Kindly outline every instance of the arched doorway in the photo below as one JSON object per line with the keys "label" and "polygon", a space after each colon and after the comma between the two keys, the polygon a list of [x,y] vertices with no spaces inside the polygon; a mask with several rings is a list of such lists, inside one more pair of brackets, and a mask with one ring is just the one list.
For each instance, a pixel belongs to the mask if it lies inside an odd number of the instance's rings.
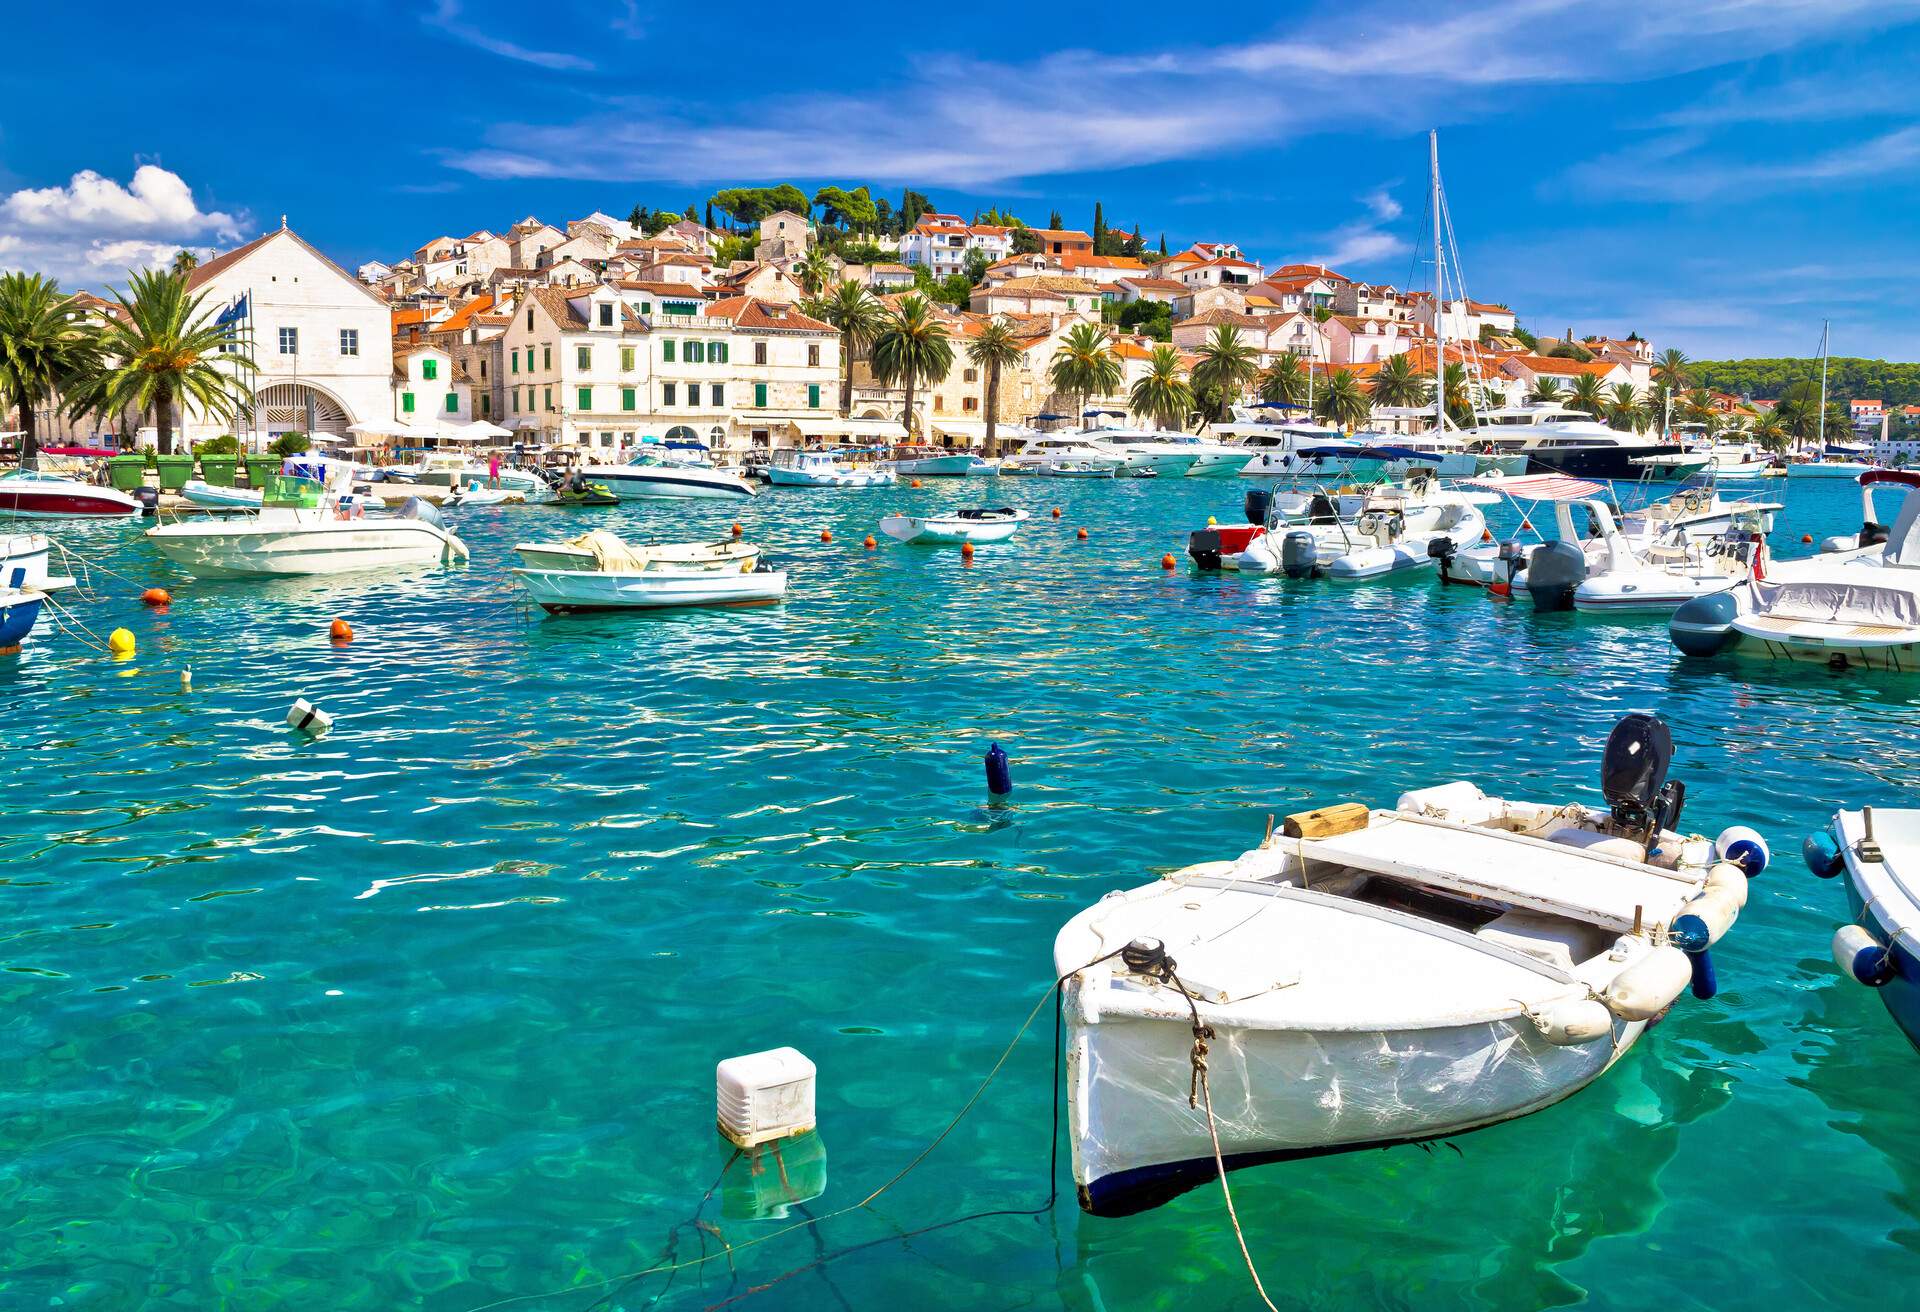
{"label": "arched doorway", "polygon": [[268,438],[286,432],[330,432],[344,437],[352,420],[342,404],[330,394],[314,386],[300,383],[275,383],[257,391],[252,409],[242,411],[238,421],[245,431],[264,433]]}

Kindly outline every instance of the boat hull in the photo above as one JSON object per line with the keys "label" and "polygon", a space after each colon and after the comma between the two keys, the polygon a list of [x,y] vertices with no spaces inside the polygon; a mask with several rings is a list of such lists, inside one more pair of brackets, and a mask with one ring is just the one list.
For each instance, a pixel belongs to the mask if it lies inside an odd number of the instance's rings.
{"label": "boat hull", "polygon": [[226,508],[258,509],[262,503],[262,493],[258,490],[211,485],[199,480],[190,480],[181,487],[181,494],[183,498],[197,505]]}
{"label": "boat hull", "polygon": [[1859,463],[1837,463],[1811,463],[1789,464],[1786,468],[1786,476],[1791,479],[1823,479],[1857,481],[1860,475],[1872,471],[1876,466]]}
{"label": "boat hull", "polygon": [[780,601],[784,597],[787,576],[784,571],[757,570],[750,572],[700,570],[621,573],[522,569],[511,571],[533,601],[551,613],[760,604]]}
{"label": "boat hull", "polygon": [[818,472],[774,466],[769,471],[769,480],[772,485],[797,487],[859,489],[894,485],[897,480],[893,470],[858,470]]}
{"label": "boat hull", "polygon": [[459,540],[421,523],[399,520],[361,520],[337,525],[316,524],[270,529],[242,526],[226,532],[216,525],[167,526],[149,531],[148,538],[171,563],[199,578],[329,575],[410,566],[430,565],[466,555]]}
{"label": "boat hull", "polygon": [[1237,477],[1249,459],[1245,451],[1231,450],[1203,452],[1184,473],[1187,478],[1226,479]]}
{"label": "boat hull", "polygon": [[1576,587],[1573,598],[1574,609],[1589,613],[1646,614],[1670,614],[1688,601],[1728,591],[1745,582],[1745,577],[1696,577],[1650,572],[1586,579]]}
{"label": "boat hull", "polygon": [[[1229,1169],[1292,1158],[1319,1156],[1451,1136],[1532,1113],[1579,1091],[1629,1049],[1645,1026],[1633,1022],[1619,1027],[1619,1041],[1554,1047],[1524,1015],[1438,1029],[1329,1031],[1217,1029],[1208,1055],[1209,1083],[1222,1155]],[[1217,1177],[1205,1108],[1189,1108],[1191,1029],[1186,1019],[1081,1022],[1077,979],[1069,984],[1067,1074],[1075,1179],[1082,1207],[1095,1215],[1118,1216],[1145,1210]],[[1429,1090],[1459,1088],[1463,1070],[1474,1073],[1462,1097],[1431,1097]]]}
{"label": "boat hull", "polygon": [[1598,481],[1680,481],[1704,469],[1709,459],[1704,455],[1695,460],[1657,465],[1642,465],[1634,462],[1651,457],[1687,455],[1684,448],[1675,443],[1640,446],[1605,446],[1558,448],[1546,454],[1529,454],[1526,472],[1559,474]]}
{"label": "boat hull", "polygon": [[882,532],[899,542],[927,545],[990,544],[1006,541],[1013,537],[1026,516],[986,520],[963,519],[951,516],[934,517],[888,516],[879,521]]}
{"label": "boat hull", "polygon": [[0,481],[0,514],[23,519],[81,519],[129,517],[140,513],[141,507],[137,500],[109,488],[95,488],[77,484],[65,489],[9,489]]}
{"label": "boat hull", "polygon": [[677,499],[746,499],[757,495],[756,490],[743,479],[714,472],[710,474],[693,471],[630,468],[618,466],[588,466],[581,471],[586,480],[605,484],[609,490],[622,497]]}
{"label": "boat hull", "polygon": [[0,594],[0,654],[17,651],[37,622],[44,599],[43,595],[33,591],[14,589]]}
{"label": "boat hull", "polygon": [[890,467],[899,477],[963,477],[971,472],[974,458],[969,454],[963,454],[899,459],[890,462]]}
{"label": "boat hull", "polygon": [[[761,555],[759,547],[745,544],[720,544],[691,551],[677,546],[639,548],[648,555],[650,568],[682,570],[727,570],[737,572],[755,568]],[[596,557],[591,550],[562,543],[541,544],[521,543],[513,549],[526,569],[558,571],[591,571],[597,568]]]}

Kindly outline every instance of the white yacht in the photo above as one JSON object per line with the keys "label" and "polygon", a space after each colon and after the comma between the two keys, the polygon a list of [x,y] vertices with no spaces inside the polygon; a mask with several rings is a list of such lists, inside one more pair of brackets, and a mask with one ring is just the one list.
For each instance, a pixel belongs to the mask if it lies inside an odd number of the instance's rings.
{"label": "white yacht", "polygon": [[898,477],[893,468],[884,468],[869,464],[855,465],[833,451],[782,448],[775,451],[768,472],[769,482],[776,486],[851,488],[865,488],[893,485]]}
{"label": "white yacht", "polygon": [[1088,442],[1085,434],[1070,432],[1037,434],[1029,438],[1017,453],[1004,459],[1000,471],[1005,474],[1034,474],[1045,468],[1061,466],[1089,466],[1112,471],[1121,467],[1123,460],[1111,450]]}
{"label": "white yacht", "polygon": [[1528,458],[1527,473],[1555,473],[1580,478],[1621,481],[1678,480],[1699,472],[1710,461],[1706,453],[1690,453],[1678,442],[1612,428],[1588,415],[1552,401],[1488,410],[1479,417],[1485,421],[1463,435],[1472,443],[1485,443],[1504,452],[1525,454]]}
{"label": "white yacht", "polygon": [[1083,432],[1082,437],[1091,445],[1105,450],[1120,461],[1122,473],[1130,473],[1144,468],[1153,470],[1156,474],[1174,477],[1183,476],[1194,466],[1201,454],[1194,445],[1179,440],[1189,435],[1154,429],[1102,426]]}
{"label": "white yacht", "polygon": [[[449,488],[467,488],[477,481],[483,486],[491,485],[489,464],[461,452],[430,452],[411,470],[415,482],[421,486]],[[543,495],[549,491],[549,486],[541,476],[531,471],[508,467],[502,463],[498,472],[498,487],[520,493],[530,498]]]}
{"label": "white yacht", "polygon": [[632,497],[715,499],[745,499],[757,495],[757,490],[739,475],[705,465],[676,460],[648,451],[642,451],[624,465],[583,465],[578,472],[588,481],[601,483],[618,496]]}
{"label": "white yacht", "polygon": [[1230,407],[1231,421],[1216,425],[1215,432],[1234,446],[1245,456],[1238,473],[1247,477],[1285,479],[1325,472],[1313,463],[1300,457],[1298,452],[1315,447],[1359,449],[1360,443],[1347,438],[1340,430],[1303,419],[1283,417],[1301,408],[1260,403]]}

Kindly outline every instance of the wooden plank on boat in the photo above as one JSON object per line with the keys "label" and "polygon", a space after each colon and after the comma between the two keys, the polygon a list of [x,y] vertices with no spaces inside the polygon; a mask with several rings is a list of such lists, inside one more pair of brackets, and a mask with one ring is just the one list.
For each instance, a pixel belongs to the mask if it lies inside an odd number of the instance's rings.
{"label": "wooden plank on boat", "polygon": [[1287,815],[1283,824],[1283,834],[1290,838],[1321,839],[1348,833],[1364,828],[1369,824],[1370,809],[1362,803],[1340,803],[1329,806]]}

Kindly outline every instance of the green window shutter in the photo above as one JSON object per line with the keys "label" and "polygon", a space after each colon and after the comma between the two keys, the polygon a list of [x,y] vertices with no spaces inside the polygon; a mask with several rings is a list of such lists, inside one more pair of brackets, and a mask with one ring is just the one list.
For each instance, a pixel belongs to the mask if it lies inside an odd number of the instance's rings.
{"label": "green window shutter", "polygon": [[623,411],[634,411],[636,407],[636,389],[629,387],[621,388],[622,406]]}
{"label": "green window shutter", "polygon": [[577,367],[583,371],[591,370],[591,348],[585,345],[577,346]]}
{"label": "green window shutter", "polygon": [[671,339],[662,339],[662,362],[675,362],[675,342]]}
{"label": "green window shutter", "polygon": [[490,416],[491,410],[491,399],[490,394],[482,394],[480,398],[481,404],[481,413],[484,418]]}
{"label": "green window shutter", "polygon": [[551,386],[547,386],[542,388],[542,408],[547,411],[551,411],[553,407],[551,394],[552,390]]}
{"label": "green window shutter", "polygon": [[551,346],[542,346],[543,369],[551,370],[552,366],[552,359]]}
{"label": "green window shutter", "polygon": [[518,387],[511,388],[511,395],[512,411],[516,413],[520,412],[521,406],[520,393]]}
{"label": "green window shutter", "polygon": [[685,343],[685,360],[689,363],[703,363],[705,359],[705,348],[702,342],[695,340],[690,340]]}
{"label": "green window shutter", "polygon": [[437,361],[429,358],[422,361],[422,379],[426,381],[434,381],[437,377]]}
{"label": "green window shutter", "polygon": [[635,366],[635,353],[633,348],[629,347],[621,347],[620,367],[623,372],[632,371]]}
{"label": "green window shutter", "polygon": [[449,392],[445,398],[445,410],[449,413],[458,413],[458,398],[456,393]]}
{"label": "green window shutter", "polygon": [[767,403],[767,383],[754,383],[754,406],[764,408]]}
{"label": "green window shutter", "polygon": [[725,363],[727,359],[727,344],[722,341],[714,341],[709,344],[709,359],[716,363]]}
{"label": "green window shutter", "polygon": [[577,391],[578,406],[580,410],[587,411],[593,409],[593,395],[591,387],[579,387]]}
{"label": "green window shutter", "polygon": [[532,372],[535,367],[535,361],[534,348],[530,345],[526,351],[527,371]]}
{"label": "green window shutter", "polygon": [[415,408],[415,401],[414,394],[410,392],[406,392],[402,394],[402,409],[404,413],[413,413]]}
{"label": "green window shutter", "polygon": [[510,353],[511,365],[511,372],[516,373],[520,372],[520,361],[518,351]]}
{"label": "green window shutter", "polygon": [[810,408],[818,408],[820,404],[820,385],[816,384],[808,384],[808,404]]}

